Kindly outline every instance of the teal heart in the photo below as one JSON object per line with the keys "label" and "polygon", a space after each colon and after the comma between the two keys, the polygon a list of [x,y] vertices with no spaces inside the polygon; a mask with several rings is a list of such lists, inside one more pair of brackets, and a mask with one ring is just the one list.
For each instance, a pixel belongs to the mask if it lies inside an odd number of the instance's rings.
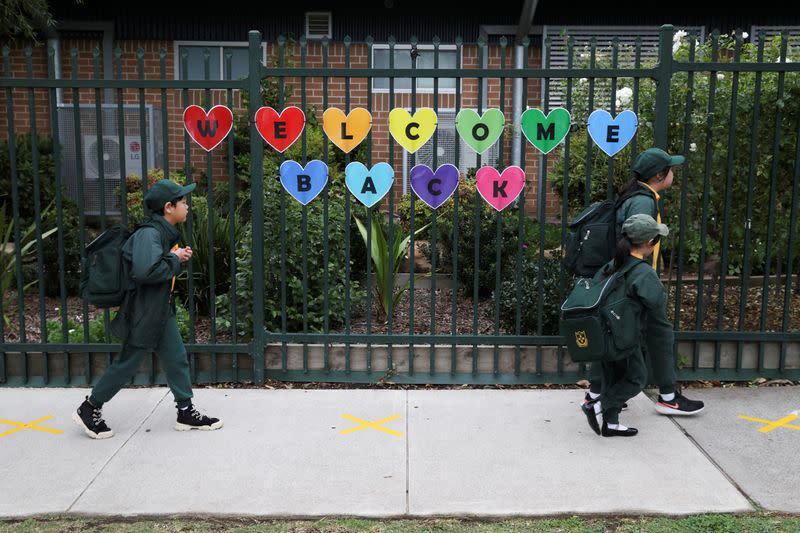
{"label": "teal heart", "polygon": [[394,178],[394,172],[392,168],[389,164],[384,162],[378,163],[369,169],[360,162],[352,162],[345,168],[345,178],[346,186],[355,197],[362,203],[368,207],[371,207],[377,203],[388,193],[392,186]]}
{"label": "teal heart", "polygon": [[498,109],[490,109],[485,111],[482,117],[475,111],[471,109],[463,109],[458,114],[456,118],[456,129],[463,140],[475,151],[480,154],[484,153],[495,144],[502,134],[505,121],[504,114]]}
{"label": "teal heart", "polygon": [[559,107],[554,109],[546,116],[540,109],[532,108],[525,111],[521,118],[521,126],[523,133],[531,144],[544,154],[549,153],[564,139],[570,130],[571,116],[568,110]]}

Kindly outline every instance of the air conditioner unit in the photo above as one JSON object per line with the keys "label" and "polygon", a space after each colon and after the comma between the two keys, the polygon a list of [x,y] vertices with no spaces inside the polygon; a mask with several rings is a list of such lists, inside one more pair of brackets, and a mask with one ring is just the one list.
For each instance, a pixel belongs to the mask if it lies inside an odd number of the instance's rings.
{"label": "air conditioner unit", "polygon": [[[58,107],[59,139],[62,149],[62,172],[68,195],[77,201],[81,198],[85,215],[100,215],[104,210],[107,215],[119,215],[121,203],[120,183],[127,175],[143,176],[144,169],[163,168],[162,123],[160,109],[151,105],[124,105],[120,108],[117,104],[102,104],[99,109],[93,104],[76,106],[66,104]],[[101,167],[103,179],[100,183]],[[143,121],[145,130],[141,131]]]}
{"label": "air conditioner unit", "polygon": [[[143,162],[145,155],[142,144],[141,136],[125,136],[122,151],[120,140],[117,136],[103,136],[102,141],[95,135],[83,135],[83,147],[84,157],[83,162],[84,176],[86,180],[99,180],[101,174],[100,170],[102,161],[103,179],[120,180],[125,175],[143,175]],[[153,155],[152,150],[148,150],[147,157],[148,163],[147,168],[153,169]]]}

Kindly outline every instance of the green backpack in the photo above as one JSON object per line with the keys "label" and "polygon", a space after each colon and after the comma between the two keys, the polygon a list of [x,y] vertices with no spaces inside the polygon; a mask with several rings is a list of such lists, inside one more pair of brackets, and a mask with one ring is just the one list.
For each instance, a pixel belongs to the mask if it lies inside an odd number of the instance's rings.
{"label": "green backpack", "polygon": [[573,362],[613,361],[625,358],[638,343],[640,331],[636,319],[636,308],[627,296],[625,278],[627,273],[643,261],[635,261],[609,277],[597,279],[582,278],[578,280],[575,286],[561,307],[560,322],[560,330]]}
{"label": "green backpack", "polygon": [[86,246],[86,252],[81,264],[80,294],[83,300],[100,308],[107,308],[120,306],[129,287],[129,268],[127,262],[123,259],[122,248],[132,233],[125,225],[116,224],[105,231]]}
{"label": "green backpack", "polygon": [[[597,271],[601,267],[612,259],[618,237],[616,233],[616,213],[625,201],[632,197],[640,194],[649,195],[645,190],[640,189],[619,197],[615,200],[607,200],[594,203],[587,207],[568,224],[568,233],[566,237],[563,265],[566,270],[574,275],[582,277],[592,277]],[[657,212],[652,215],[656,218]]]}

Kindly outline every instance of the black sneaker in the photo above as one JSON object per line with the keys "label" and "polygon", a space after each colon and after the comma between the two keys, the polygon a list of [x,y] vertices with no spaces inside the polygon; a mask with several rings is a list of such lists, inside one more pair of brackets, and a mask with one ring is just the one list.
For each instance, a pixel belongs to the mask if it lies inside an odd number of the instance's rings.
{"label": "black sneaker", "polygon": [[204,430],[215,430],[223,427],[223,422],[216,418],[211,418],[202,414],[194,408],[191,404],[187,409],[178,409],[177,422],[175,426],[175,430],[180,431],[189,431],[193,429]]}
{"label": "black sneaker", "polygon": [[72,417],[76,424],[82,427],[87,435],[91,438],[96,439],[104,439],[113,437],[114,433],[106,424],[102,418],[101,409],[93,406],[88,400],[88,395],[85,400],[78,408],[77,411],[73,413]]}
{"label": "black sneaker", "polygon": [[600,414],[595,412],[595,405],[599,402],[599,398],[598,400],[592,400],[586,401],[581,405],[581,409],[586,417],[590,428],[598,435],[602,434],[598,418]]}
{"label": "black sneaker", "polygon": [[670,401],[664,400],[660,394],[656,403],[655,408],[658,413],[666,415],[686,416],[695,415],[704,409],[704,403],[700,401],[691,400],[682,395],[680,392],[676,392],[674,399]]}
{"label": "black sneaker", "polygon": [[[591,397],[589,393],[587,392],[582,403],[583,404],[594,401]],[[623,411],[628,409],[628,405],[627,403],[623,403],[622,409]]]}
{"label": "black sneaker", "polygon": [[601,432],[603,437],[616,437],[614,436],[630,437],[634,436],[638,434],[638,430],[635,428],[627,428],[623,430],[609,428],[607,423],[604,420]]}

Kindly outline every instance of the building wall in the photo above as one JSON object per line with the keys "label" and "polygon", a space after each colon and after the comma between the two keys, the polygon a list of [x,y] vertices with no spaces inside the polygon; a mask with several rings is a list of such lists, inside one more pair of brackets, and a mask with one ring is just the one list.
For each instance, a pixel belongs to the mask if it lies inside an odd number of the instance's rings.
{"label": "building wall", "polygon": [[[113,89],[113,104],[121,91],[124,104],[139,104],[143,93],[145,102],[160,110],[165,105],[167,110],[167,144],[166,151],[169,171],[183,170],[186,166],[185,137],[182,119],[183,109],[189,104],[205,105],[206,90],[189,90],[133,89],[120,91]],[[167,79],[174,79],[176,56],[175,42],[163,40],[118,40],[113,45],[121,50],[121,78],[127,80],[144,79],[149,80],[160,79],[163,69]],[[372,162],[389,161],[391,151],[397,178],[393,191],[398,202],[402,195],[403,150],[390,136],[388,129],[389,94],[376,92],[372,96]],[[102,54],[96,60],[93,51],[101,46],[101,41],[90,39],[61,39],[61,78],[90,79],[102,74]],[[214,181],[228,179],[227,143],[208,154],[190,140],[189,163],[194,180],[207,180],[210,159],[211,176]],[[348,88],[343,78],[329,78],[328,83],[328,107],[346,108],[346,93],[351,107],[368,107],[368,78],[352,78]],[[524,164],[527,180],[525,192],[526,212],[536,215],[536,198],[539,157],[535,149],[527,145]],[[28,89],[15,89],[13,93],[13,117],[15,130],[18,134],[31,131],[31,114]],[[35,89],[34,94],[37,135],[52,135],[49,89]],[[504,102],[500,101],[500,79],[489,79],[485,108],[503,107],[509,123],[512,109],[512,79],[505,79]],[[322,121],[324,91],[322,77],[308,77],[306,81],[306,102],[316,110],[318,121]],[[416,108],[437,106],[441,109],[456,108],[456,94],[439,94],[417,93]],[[69,105],[77,100],[81,105],[96,104],[98,91],[94,89],[63,89],[63,103]],[[460,107],[478,109],[478,79],[463,78]],[[44,46],[33,49],[31,59],[33,77],[47,77],[47,54]],[[10,56],[12,77],[27,76],[27,59],[22,49],[13,49]],[[368,48],[361,43],[350,46],[350,65],[354,68],[366,68],[368,64]],[[479,49],[474,45],[464,45],[462,59],[465,75],[480,64]],[[331,67],[345,67],[345,53],[343,43],[330,43],[327,63]],[[323,67],[322,46],[317,42],[310,42],[307,51],[306,67]],[[300,77],[285,79],[285,85],[293,90],[285,105],[301,105]],[[540,105],[540,80],[528,80],[527,105],[534,108]],[[555,219],[560,213],[558,197],[548,185],[546,205],[548,219]],[[497,45],[489,45],[488,68],[501,67],[501,48]],[[228,95],[226,90],[209,91],[210,100],[206,105],[227,104]],[[397,92],[393,107],[412,107],[411,94]],[[502,153],[504,166],[510,165],[511,157],[511,135],[505,135]],[[529,66],[540,66],[541,50],[537,45],[529,49]],[[234,113],[245,113],[240,92],[235,89],[232,93]],[[6,93],[0,94],[0,112],[7,126]],[[300,65],[299,47],[286,47],[296,66]],[[506,50],[505,66],[513,66],[513,47]],[[267,58],[273,57],[276,45],[272,43],[267,46]],[[139,124],[127,124],[126,133],[137,130]],[[107,90],[99,90],[100,101],[106,101]],[[0,128],[0,137],[7,138],[9,130]],[[483,160],[483,164],[493,166],[494,162]],[[143,53],[141,59],[136,57],[139,50]],[[114,78],[118,67],[114,62]],[[157,143],[164,144],[160,135]],[[117,135],[115,131],[103,134]],[[94,68],[99,65],[99,75]]]}

